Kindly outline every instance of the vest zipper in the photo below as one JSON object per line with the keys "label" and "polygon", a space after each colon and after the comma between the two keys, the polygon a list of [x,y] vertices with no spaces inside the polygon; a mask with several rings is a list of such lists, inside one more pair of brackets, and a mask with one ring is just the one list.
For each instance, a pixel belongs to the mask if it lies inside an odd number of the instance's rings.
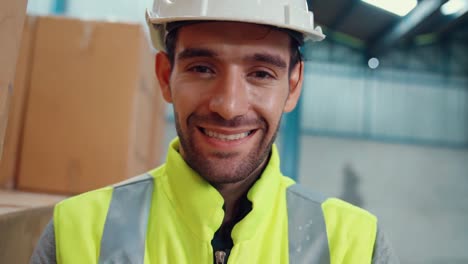
{"label": "vest zipper", "polygon": [[216,264],[225,264],[225,262],[226,252],[222,251],[216,251],[215,254]]}

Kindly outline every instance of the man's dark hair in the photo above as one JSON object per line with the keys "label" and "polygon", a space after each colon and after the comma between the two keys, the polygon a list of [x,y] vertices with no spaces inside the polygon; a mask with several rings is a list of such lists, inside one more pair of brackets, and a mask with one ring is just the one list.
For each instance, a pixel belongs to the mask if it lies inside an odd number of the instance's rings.
{"label": "man's dark hair", "polygon": [[[300,33],[287,29],[281,29],[271,26],[269,27],[273,30],[279,30],[287,33],[290,37],[290,55],[289,74],[297,63],[302,62],[303,58],[299,48],[302,44],[302,36]],[[178,31],[180,26],[176,25],[176,26],[169,24],[168,27],[170,29],[165,41],[166,51],[172,67],[175,61],[175,49],[178,36]],[[179,21],[174,23],[180,23]]]}

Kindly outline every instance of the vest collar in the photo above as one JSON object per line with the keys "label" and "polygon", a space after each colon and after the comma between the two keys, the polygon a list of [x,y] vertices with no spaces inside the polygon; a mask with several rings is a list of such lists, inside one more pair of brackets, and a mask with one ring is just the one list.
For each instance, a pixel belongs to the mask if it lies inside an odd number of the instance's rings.
{"label": "vest collar", "polygon": [[[211,241],[215,233],[221,225],[224,217],[224,212],[223,208],[224,200],[218,191],[206,181],[196,172],[188,166],[178,151],[179,147],[179,141],[177,138],[171,142],[168,152],[165,167],[166,173],[165,177],[157,180],[161,182],[166,193],[174,208],[183,222],[201,239],[205,241]],[[259,229],[269,217],[275,204],[280,190],[281,178],[279,158],[275,144],[271,151],[270,159],[263,173],[247,193],[247,197],[252,203],[252,211],[245,218],[235,225],[232,233],[232,237],[235,244],[243,240],[247,240],[254,236]]]}

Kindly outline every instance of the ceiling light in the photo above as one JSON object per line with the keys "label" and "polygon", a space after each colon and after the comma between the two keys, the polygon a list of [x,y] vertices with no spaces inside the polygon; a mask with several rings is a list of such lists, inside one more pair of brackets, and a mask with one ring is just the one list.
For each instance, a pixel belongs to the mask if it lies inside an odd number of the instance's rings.
{"label": "ceiling light", "polygon": [[451,15],[467,11],[468,7],[468,0],[451,0],[442,5],[441,8],[441,13],[445,15]]}
{"label": "ceiling light", "polygon": [[361,0],[364,2],[372,5],[382,9],[400,16],[404,16],[417,6],[417,0]]}
{"label": "ceiling light", "polygon": [[373,69],[377,69],[378,68],[380,63],[378,59],[374,57],[374,58],[369,59],[368,64],[369,68]]}

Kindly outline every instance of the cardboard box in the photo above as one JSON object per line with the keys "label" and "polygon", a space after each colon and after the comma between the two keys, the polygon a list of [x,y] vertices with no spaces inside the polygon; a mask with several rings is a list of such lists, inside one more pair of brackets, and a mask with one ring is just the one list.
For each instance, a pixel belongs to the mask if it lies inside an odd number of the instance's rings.
{"label": "cardboard box", "polygon": [[18,191],[4,190],[0,190],[0,215],[3,215],[7,213],[26,210],[36,208],[47,206],[54,205],[62,200],[66,198],[66,196],[55,195],[23,192]]}
{"label": "cardboard box", "polygon": [[1,236],[0,243],[0,263],[28,263],[37,242],[46,224],[51,220],[53,213],[53,205],[66,197],[39,194],[35,194],[16,192],[10,192],[0,191],[0,232]]}
{"label": "cardboard box", "polygon": [[0,232],[2,235],[0,241],[0,263],[29,263],[32,253],[43,230],[52,217],[53,213],[53,207],[51,206],[18,211],[8,214],[0,215]]}
{"label": "cardboard box", "polygon": [[16,1],[2,1],[0,4],[0,56],[1,60],[0,67],[0,161],[3,153],[3,144],[9,109],[11,93],[14,91],[13,81],[18,51],[20,44],[21,30],[23,26],[26,10],[27,0],[18,0]]}
{"label": "cardboard box", "polygon": [[69,194],[80,193],[121,181],[153,168],[160,163],[163,137],[160,136],[164,128],[164,105],[154,74],[154,58],[141,25],[133,24],[97,22],[51,17],[39,17],[37,21],[30,79],[29,96],[24,128],[18,176],[18,185],[19,189]]}
{"label": "cardboard box", "polygon": [[17,166],[24,121],[25,107],[27,104],[29,81],[31,66],[30,62],[34,45],[34,37],[35,17],[27,17],[24,26],[20,50],[16,67],[16,73],[14,82],[15,86],[11,99],[11,102],[4,142],[3,156],[0,162],[0,188],[11,189],[14,187],[14,177],[17,171]]}

